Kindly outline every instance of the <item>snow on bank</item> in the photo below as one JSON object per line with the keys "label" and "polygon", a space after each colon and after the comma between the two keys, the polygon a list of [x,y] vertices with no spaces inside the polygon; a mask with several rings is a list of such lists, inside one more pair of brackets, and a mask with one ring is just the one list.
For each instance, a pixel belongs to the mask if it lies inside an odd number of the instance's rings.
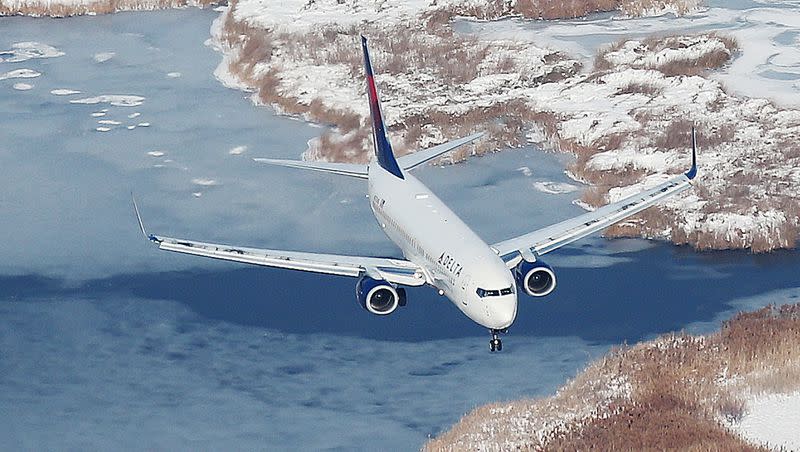
{"label": "snow on bank", "polygon": [[[477,130],[487,130],[489,138],[453,159],[461,160],[466,152],[482,152],[522,144],[526,136],[579,156],[570,173],[602,188],[590,204],[604,203],[651,183],[656,178],[685,171],[689,166],[689,131],[693,122],[699,131],[700,173],[696,189],[609,233],[668,239],[702,248],[748,248],[758,251],[794,246],[797,237],[800,188],[800,155],[795,136],[800,133],[800,111],[778,108],[768,100],[740,98],[727,92],[720,82],[703,75],[704,67],[718,68],[735,55],[735,42],[713,34],[626,41],[598,59],[602,66],[591,73],[577,73],[578,62],[564,55],[529,43],[508,39],[462,38],[451,33],[447,19],[459,12],[468,15],[470,10],[454,0],[431,6],[423,2],[305,2],[296,0],[275,5],[258,0],[236,0],[212,27],[214,45],[223,52],[223,60],[215,73],[225,85],[255,91],[254,101],[273,104],[277,110],[340,127],[312,143],[304,158],[331,161],[364,161],[369,143],[357,35],[350,25],[359,22],[358,30],[370,36],[375,70],[390,136],[399,150],[422,148]],[[445,19],[436,15],[446,10]]]}
{"label": "snow on bank", "polygon": [[800,425],[800,391],[789,394],[764,394],[750,397],[746,402],[746,412],[739,421],[731,424],[730,428],[752,443],[762,445],[775,450],[800,450],[800,433],[797,429]]}
{"label": "snow on bank", "polygon": [[207,7],[216,3],[210,0],[4,0],[0,5],[0,16],[15,15],[62,17],[81,15],[107,14],[122,11],[130,11],[151,10],[186,7]]}
{"label": "snow on bank", "polygon": [[[496,403],[476,408],[448,430],[426,444],[422,450],[666,450],[748,450],[748,441],[797,450],[796,426],[800,424],[800,397],[798,378],[800,358],[800,304],[770,305],[754,312],[742,312],[723,324],[720,330],[705,336],[670,334],[634,346],[617,348],[591,364],[552,396],[544,399]],[[741,394],[761,394],[755,397],[741,397]]]}

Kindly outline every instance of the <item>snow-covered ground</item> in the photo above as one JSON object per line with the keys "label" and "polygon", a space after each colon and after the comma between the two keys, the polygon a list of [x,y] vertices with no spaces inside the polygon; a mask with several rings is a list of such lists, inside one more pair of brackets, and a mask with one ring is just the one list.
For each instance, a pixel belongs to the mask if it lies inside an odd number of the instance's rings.
{"label": "snow-covered ground", "polygon": [[746,402],[746,414],[737,422],[732,424],[731,428],[745,438],[755,444],[760,444],[775,450],[790,450],[795,451],[800,450],[800,391],[788,394],[762,394],[750,397]]}
{"label": "snow-covered ground", "polygon": [[16,15],[62,17],[81,15],[88,15],[105,14],[123,11],[130,11],[151,10],[184,7],[188,6],[205,7],[215,2],[207,0],[3,0],[0,4],[0,16],[7,15]]}
{"label": "snow-covered ground", "polygon": [[[582,155],[573,171],[579,179],[602,184],[608,202],[688,168],[689,128],[692,122],[698,127],[701,147],[699,188],[614,232],[669,239],[701,248],[750,248],[758,252],[793,246],[797,237],[800,176],[796,136],[800,131],[800,111],[764,99],[743,97],[727,89],[728,80],[753,84],[741,76],[754,67],[765,49],[743,34],[743,51],[736,52],[733,43],[713,35],[689,35],[657,42],[634,38],[604,57],[604,70],[593,72],[585,50],[576,60],[559,52],[565,48],[549,46],[559,33],[552,31],[541,42],[513,36],[521,22],[504,21],[482,25],[486,31],[468,39],[450,35],[446,25],[424,19],[432,7],[423,2],[283,2],[275,4],[257,0],[234,1],[213,28],[214,41],[225,57],[215,74],[228,86],[255,90],[254,101],[274,104],[280,110],[340,126],[326,141],[312,140],[305,158],[328,160],[365,160],[370,141],[363,127],[366,114],[354,26],[372,37],[374,60],[386,118],[395,142],[405,149],[422,148],[477,129],[489,130],[489,144],[479,145],[478,153],[520,143],[525,131],[534,121],[546,122],[545,144]],[[790,35],[772,33],[781,28],[770,24],[784,9],[726,10],[717,7],[682,18],[664,17],[624,21],[616,36],[628,36],[635,24],[663,34],[671,20],[695,24],[694,31],[727,18],[729,22],[753,20],[768,25],[767,39],[789,40]],[[673,73],[675,65],[722,56],[735,62],[719,77]],[[768,62],[790,68],[794,52],[786,47]],[[584,31],[596,33],[615,26],[616,21],[587,21]],[[790,9],[779,24],[791,26],[800,13]],[[436,8],[459,9],[458,2],[445,2]],[[503,30],[491,31],[495,23]],[[447,44],[458,46],[456,53]]]}

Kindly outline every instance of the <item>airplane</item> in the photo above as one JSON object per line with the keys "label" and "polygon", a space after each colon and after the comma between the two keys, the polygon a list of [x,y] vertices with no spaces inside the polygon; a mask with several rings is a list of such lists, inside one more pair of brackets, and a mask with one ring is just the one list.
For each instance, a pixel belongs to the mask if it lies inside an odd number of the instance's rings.
{"label": "airplane", "polygon": [[400,248],[404,258],[352,256],[250,248],[166,237],[147,233],[134,197],[133,205],[141,233],[162,250],[257,265],[352,277],[356,278],[356,299],[363,308],[374,315],[385,316],[406,305],[406,292],[403,286],[430,286],[446,297],[466,316],[490,331],[490,352],[502,351],[501,333],[506,333],[517,316],[519,291],[533,297],[545,297],[557,287],[554,269],[541,259],[543,255],[603,229],[689,188],[697,173],[695,132],[692,128],[692,165],[689,171],[649,189],[565,221],[491,245],[487,244],[412,173],[413,169],[449,151],[480,138],[484,134],[478,133],[400,157],[395,156],[386,133],[366,38],[361,36],[367,91],[370,109],[374,153],[368,165],[342,163],[299,161],[260,158],[255,160],[269,164],[317,171],[367,180],[370,207],[380,227],[388,238]]}

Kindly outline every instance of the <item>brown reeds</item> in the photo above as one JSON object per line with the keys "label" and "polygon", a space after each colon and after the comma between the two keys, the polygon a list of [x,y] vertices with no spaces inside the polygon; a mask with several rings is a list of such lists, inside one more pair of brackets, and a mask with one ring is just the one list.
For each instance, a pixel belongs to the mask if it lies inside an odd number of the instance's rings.
{"label": "brown reeds", "polygon": [[[738,42],[732,37],[715,33],[706,33],[694,37],[684,36],[652,36],[642,40],[637,50],[641,54],[649,52],[654,54],[666,49],[683,49],[706,40],[712,40],[719,41],[724,48],[703,53],[696,58],[680,58],[672,59],[662,62],[636,62],[631,65],[638,68],[658,70],[667,76],[684,76],[701,75],[710,70],[719,69],[728,63],[739,48]],[[609,53],[620,51],[627,41],[620,41],[600,49],[594,59],[594,70],[599,71],[609,71],[613,65],[606,57]]]}
{"label": "brown reeds", "polygon": [[[747,443],[729,431],[722,423],[739,420],[747,411],[743,396],[765,392],[791,392],[800,388],[800,305],[768,306],[752,313],[741,313],[724,323],[720,331],[705,337],[674,333],[631,347],[619,347],[592,364],[553,396],[545,399],[494,404],[478,408],[464,417],[451,429],[425,445],[424,450],[454,450],[496,446],[538,450],[766,450]],[[503,427],[514,424],[531,426],[532,430]]]}
{"label": "brown reeds", "polygon": [[177,8],[189,6],[195,6],[203,8],[218,4],[218,0],[107,0],[82,4],[53,3],[45,1],[28,0],[28,1],[10,4],[0,2],[0,16],[23,15],[41,17],[45,16],[54,17],[66,17],[91,14],[107,14],[124,11],[151,10]]}

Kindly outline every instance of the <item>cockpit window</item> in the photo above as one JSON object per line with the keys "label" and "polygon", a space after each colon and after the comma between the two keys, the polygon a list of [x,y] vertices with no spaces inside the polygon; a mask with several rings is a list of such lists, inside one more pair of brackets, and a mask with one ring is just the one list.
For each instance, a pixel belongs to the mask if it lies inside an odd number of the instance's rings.
{"label": "cockpit window", "polygon": [[477,288],[476,293],[480,298],[491,297],[495,297],[503,295],[509,295],[513,293],[513,287],[509,287],[499,290],[490,290],[479,288]]}

